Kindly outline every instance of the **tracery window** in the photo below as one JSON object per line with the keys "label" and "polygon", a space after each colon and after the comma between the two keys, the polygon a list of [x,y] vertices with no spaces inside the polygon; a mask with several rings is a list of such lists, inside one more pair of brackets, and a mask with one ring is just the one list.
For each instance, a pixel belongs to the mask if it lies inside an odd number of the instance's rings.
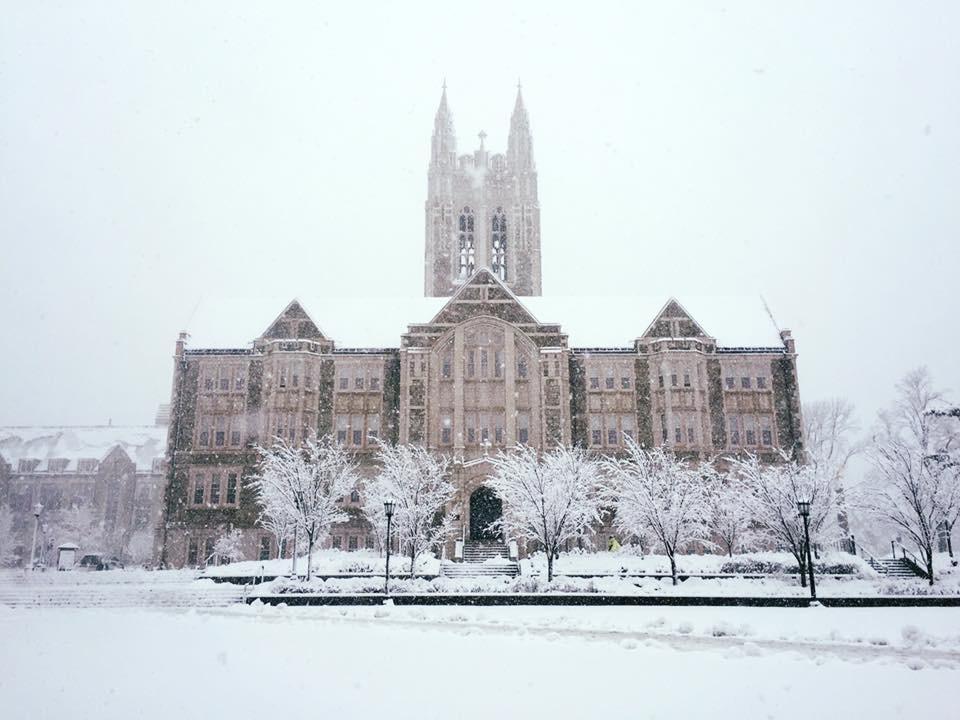
{"label": "tracery window", "polygon": [[473,211],[468,206],[463,208],[459,217],[459,273],[461,277],[471,276],[475,269],[474,217]]}
{"label": "tracery window", "polygon": [[492,219],[492,268],[493,272],[500,280],[505,281],[507,274],[507,259],[506,255],[507,237],[507,220],[502,208],[498,207]]}

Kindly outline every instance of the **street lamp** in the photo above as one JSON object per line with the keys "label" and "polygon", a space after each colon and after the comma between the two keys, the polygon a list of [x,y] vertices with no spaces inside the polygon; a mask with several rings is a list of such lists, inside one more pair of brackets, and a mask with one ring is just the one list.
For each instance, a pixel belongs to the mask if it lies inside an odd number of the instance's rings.
{"label": "street lamp", "polygon": [[35,519],[35,524],[31,548],[30,569],[35,571],[35,561],[36,547],[40,516],[43,508],[39,502],[34,505],[33,512]]}
{"label": "street lamp", "polygon": [[298,530],[300,519],[302,515],[303,497],[303,492],[300,490],[295,490],[293,494],[296,511],[294,519],[293,538],[293,553],[292,562],[291,575],[295,580],[297,576],[297,559],[298,537]]}
{"label": "street lamp", "polygon": [[[806,500],[799,500],[797,503],[798,513],[803,519],[806,549],[805,558],[809,573],[811,600],[816,601],[816,594],[813,563],[810,541],[809,530],[810,501]],[[805,569],[801,568],[801,574]]]}
{"label": "street lamp", "polygon": [[390,533],[391,519],[394,512],[394,508],[395,502],[391,499],[384,500],[384,510],[387,522],[386,535],[386,554],[385,577],[385,596],[389,597],[389,573],[390,551]]}

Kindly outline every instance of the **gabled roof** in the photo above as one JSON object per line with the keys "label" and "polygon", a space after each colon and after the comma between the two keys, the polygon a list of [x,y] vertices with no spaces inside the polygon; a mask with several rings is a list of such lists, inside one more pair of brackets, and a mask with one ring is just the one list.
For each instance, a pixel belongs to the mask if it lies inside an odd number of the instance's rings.
{"label": "gabled roof", "polygon": [[[523,324],[538,324],[537,320],[529,310],[509,288],[487,268],[481,267],[472,274],[427,324],[441,324],[461,322],[465,317],[472,315],[488,315]],[[417,320],[411,319],[410,324],[420,324]],[[475,293],[478,288],[486,292]]]}
{"label": "gabled roof", "polygon": [[267,339],[313,339],[324,340],[328,339],[303,307],[299,300],[295,298],[286,307],[274,320],[261,336]]}
{"label": "gabled roof", "polygon": [[[660,310],[640,337],[711,337],[693,318],[687,311],[676,299],[671,297]],[[678,331],[676,335],[670,334],[675,327]],[[671,332],[664,334],[665,329]]]}
{"label": "gabled roof", "polygon": [[[523,312],[543,325],[559,325],[573,347],[629,347],[666,308],[663,296],[636,295],[584,296],[524,296],[521,301],[505,287],[504,304]],[[416,295],[385,297],[310,297],[302,294],[297,301],[309,316],[321,320],[325,337],[341,348],[398,348],[409,326],[437,320],[443,309],[456,301],[459,292],[452,297],[424,297]],[[782,347],[782,342],[759,296],[685,296],[674,299],[683,311],[722,346],[747,346]],[[189,326],[190,348],[224,349],[249,347],[261,329],[270,327],[276,318],[276,309],[290,303],[288,298],[255,297],[208,299],[199,305]]]}

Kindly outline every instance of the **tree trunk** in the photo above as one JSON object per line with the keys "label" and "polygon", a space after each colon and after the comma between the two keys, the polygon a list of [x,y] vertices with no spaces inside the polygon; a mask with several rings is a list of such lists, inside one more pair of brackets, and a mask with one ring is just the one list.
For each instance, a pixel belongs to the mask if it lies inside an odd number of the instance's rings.
{"label": "tree trunk", "polygon": [[928,583],[931,587],[934,585],[933,562],[933,548],[932,545],[925,549],[925,563],[928,576]]}
{"label": "tree trunk", "polygon": [[669,556],[671,571],[672,583],[675,587],[678,584],[676,567],[675,558],[672,552]]}
{"label": "tree trunk", "polygon": [[312,560],[312,552],[314,544],[313,533],[308,533],[308,550],[307,563],[306,580],[309,584],[311,578]]}
{"label": "tree trunk", "polygon": [[552,582],[553,576],[553,563],[554,559],[552,551],[547,551],[547,558],[548,582]]}
{"label": "tree trunk", "polygon": [[411,562],[409,574],[411,579],[413,579],[414,575],[415,566],[416,552],[415,546],[411,551]]}

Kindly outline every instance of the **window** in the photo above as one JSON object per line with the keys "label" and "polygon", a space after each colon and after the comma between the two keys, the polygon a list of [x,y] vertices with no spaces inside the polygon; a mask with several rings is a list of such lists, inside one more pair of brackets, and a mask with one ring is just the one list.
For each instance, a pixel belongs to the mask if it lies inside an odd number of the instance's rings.
{"label": "window", "polygon": [[761,430],[762,444],[765,446],[772,446],[772,432],[770,428],[766,427]]}
{"label": "window", "polygon": [[367,535],[364,541],[364,547],[367,549],[374,549],[374,541],[373,536]]}
{"label": "window", "polygon": [[345,390],[349,389],[349,378],[345,376],[341,376],[339,379],[339,390]]}
{"label": "window", "polygon": [[751,378],[749,377],[741,377],[741,387],[744,389],[750,389],[751,385]]}
{"label": "window", "polygon": [[529,427],[530,417],[528,413],[517,413],[517,439],[519,443],[524,444],[528,443],[529,439]]}
{"label": "window", "polygon": [[766,389],[767,385],[766,381],[766,377],[762,376],[758,376],[756,379],[756,387],[759,389]]}
{"label": "window", "polygon": [[631,379],[628,377],[622,377],[621,380],[621,389],[630,389],[631,385]]}
{"label": "window", "polygon": [[237,503],[238,475],[235,473],[228,474],[226,494],[226,504],[233,505]]}
{"label": "window", "polygon": [[283,366],[280,370],[279,385],[280,388],[286,388],[287,384],[287,369]]}
{"label": "window", "polygon": [[354,551],[358,549],[358,538],[355,536],[350,536],[348,539],[348,548],[350,551]]}
{"label": "window", "polygon": [[380,415],[371,415],[367,417],[367,435],[369,439],[375,440],[379,437],[380,429]]}
{"label": "window", "polygon": [[25,459],[20,459],[18,463],[18,472],[24,473],[27,472],[32,472],[36,470],[40,463],[40,459],[29,458]]}
{"label": "window", "polygon": [[235,430],[231,432],[231,446],[239,446],[241,441],[241,433]]}
{"label": "window", "polygon": [[690,387],[691,385],[691,381],[689,373],[685,373],[684,376],[684,387]]}
{"label": "window", "polygon": [[621,419],[621,426],[623,435],[632,438],[630,439],[635,439],[635,420],[633,415],[624,415]]}
{"label": "window", "polygon": [[364,386],[364,379],[362,375],[358,375],[360,376],[355,377],[354,384],[355,389],[359,390],[363,390]]}
{"label": "window", "polygon": [[361,446],[363,443],[364,417],[360,415],[355,415],[351,417],[352,443],[355,446]]}
{"label": "window", "polygon": [[244,390],[245,384],[245,379],[243,371],[238,371],[234,381],[235,390],[240,391]]}
{"label": "window", "polygon": [[608,375],[605,379],[605,389],[614,389],[615,385],[615,380],[613,376]]}
{"label": "window", "polygon": [[197,475],[194,480],[193,505],[203,505],[205,498],[205,485],[203,475]]}
{"label": "window", "polygon": [[598,415],[591,415],[590,422],[591,420],[591,444],[598,446],[602,444],[603,437],[602,428],[602,418]]}
{"label": "window", "polygon": [[474,224],[474,215],[472,210],[468,207],[464,207],[459,217],[459,274],[462,278],[473,274],[475,267]]}
{"label": "window", "polygon": [[452,376],[452,355],[448,352],[443,355],[441,362],[441,377],[445,379],[450,379]]}
{"label": "window", "polygon": [[590,377],[590,389],[600,389],[600,384],[599,377]]}
{"label": "window", "polygon": [[658,378],[659,382],[659,388],[664,388],[664,377],[661,373]]}
{"label": "window", "polygon": [[681,428],[679,426],[675,427],[675,442],[677,443],[681,443],[682,441],[682,432]]}
{"label": "window", "polygon": [[755,431],[751,429],[747,429],[745,434],[746,436],[746,445],[755,445]]}
{"label": "window", "polygon": [[213,537],[209,537],[205,539],[204,546],[204,554],[203,563],[205,564],[213,560],[214,554],[215,539]]}
{"label": "window", "polygon": [[521,356],[518,358],[517,373],[518,378],[522,379],[526,379],[528,376],[528,362],[526,356]]}
{"label": "window", "polygon": [[730,437],[730,443],[733,445],[740,445],[740,435],[738,417],[731,417],[729,421]]}
{"label": "window", "polygon": [[211,392],[214,388],[214,381],[212,377],[206,377],[204,380],[204,389]]}
{"label": "window", "polygon": [[334,536],[332,539],[332,544],[333,548],[338,549],[342,549],[342,538],[339,536]]}
{"label": "window", "polygon": [[79,473],[92,473],[96,472],[98,465],[98,461],[95,459],[91,459],[79,459],[77,469]]}
{"label": "window", "polygon": [[379,391],[380,387],[380,380],[379,376],[374,376],[369,378],[369,389],[372,391]]}
{"label": "window", "polygon": [[229,390],[230,381],[228,376],[226,375],[226,371],[224,371],[224,375],[220,377],[219,388],[221,391],[225,391]]}
{"label": "window", "polygon": [[221,497],[221,481],[219,473],[212,475],[210,490],[210,505],[219,505]]}
{"label": "window", "polygon": [[465,426],[467,438],[466,442],[469,444],[476,444],[476,437],[477,417],[475,413],[465,413],[464,418]]}
{"label": "window", "polygon": [[504,374],[504,352],[499,350],[494,352],[494,378],[502,378]]}
{"label": "window", "polygon": [[735,387],[735,378],[731,376],[725,377],[726,388],[732,391]]}
{"label": "window", "polygon": [[673,387],[677,387],[678,385],[678,378],[677,374],[672,374],[671,377],[671,386]]}
{"label": "window", "polygon": [[440,440],[442,444],[450,444],[452,441],[452,418],[448,415],[444,415],[441,419],[441,425]]}
{"label": "window", "polygon": [[475,354],[475,350],[468,350],[466,353],[466,374],[468,378],[472,378],[476,375]]}
{"label": "window", "polygon": [[186,564],[190,566],[196,566],[198,563],[198,557],[199,551],[197,539],[190,539],[188,545],[187,562]]}
{"label": "window", "polygon": [[616,445],[618,439],[617,435],[618,435],[616,428],[612,427],[607,429],[607,441],[608,445]]}
{"label": "window", "polygon": [[351,491],[350,498],[351,502],[357,503],[360,502],[360,496],[359,492],[355,489]]}
{"label": "window", "polygon": [[345,416],[337,416],[336,421],[336,434],[337,442],[341,444],[346,444],[347,440],[347,436],[348,418]]}
{"label": "window", "polygon": [[696,440],[695,439],[695,429],[692,427],[687,427],[687,440],[690,445],[695,444]]}
{"label": "window", "polygon": [[492,271],[500,280],[505,281],[507,278],[507,259],[506,255],[507,239],[507,222],[506,217],[501,207],[498,207],[492,219]]}
{"label": "window", "polygon": [[259,555],[259,560],[263,561],[265,560],[269,560],[271,555],[271,540],[269,536],[261,536],[260,540]]}

